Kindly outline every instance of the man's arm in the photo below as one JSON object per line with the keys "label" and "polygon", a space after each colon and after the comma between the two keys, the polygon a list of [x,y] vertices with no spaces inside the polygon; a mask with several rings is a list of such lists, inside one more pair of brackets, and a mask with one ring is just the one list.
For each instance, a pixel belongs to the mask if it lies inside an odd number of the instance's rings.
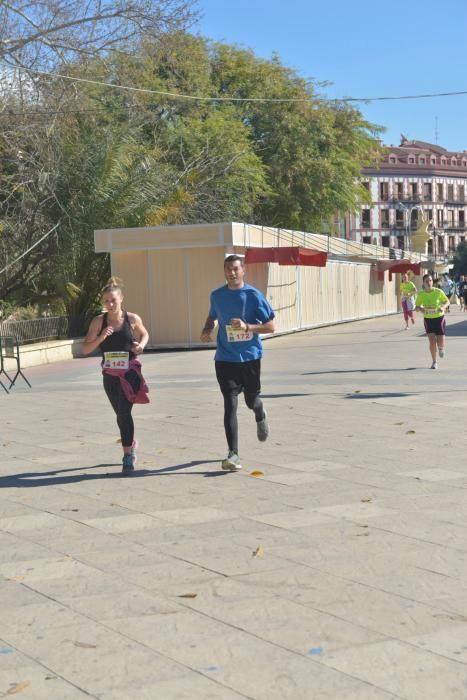
{"label": "man's arm", "polygon": [[217,321],[208,316],[206,320],[203,328],[201,333],[200,340],[207,343],[214,342],[212,335],[212,331],[214,330],[217,325]]}
{"label": "man's arm", "polygon": [[274,333],[275,331],[275,322],[273,318],[261,324],[250,324],[240,319],[235,318],[231,320],[231,325],[235,328],[249,332],[261,334]]}

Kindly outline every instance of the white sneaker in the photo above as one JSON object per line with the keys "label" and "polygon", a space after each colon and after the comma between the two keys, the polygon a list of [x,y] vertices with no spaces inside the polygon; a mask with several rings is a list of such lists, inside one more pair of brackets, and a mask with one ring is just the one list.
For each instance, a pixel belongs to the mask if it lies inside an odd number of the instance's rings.
{"label": "white sneaker", "polygon": [[228,471],[238,471],[242,469],[242,465],[241,465],[239,456],[235,453],[230,453],[222,462],[222,469]]}
{"label": "white sneaker", "polygon": [[445,348],[443,347],[439,347],[438,350],[440,358],[444,358],[445,356]]}
{"label": "white sneaker", "polygon": [[436,369],[434,370],[438,369],[438,365],[436,361],[435,360],[432,364],[430,369]]}

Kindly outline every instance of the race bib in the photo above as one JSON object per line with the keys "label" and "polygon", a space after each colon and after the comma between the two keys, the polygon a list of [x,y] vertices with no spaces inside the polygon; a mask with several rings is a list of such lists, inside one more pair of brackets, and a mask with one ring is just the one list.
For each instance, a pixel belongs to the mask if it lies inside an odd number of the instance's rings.
{"label": "race bib", "polygon": [[115,351],[111,352],[104,352],[104,358],[103,367],[109,369],[117,369],[128,370],[129,366],[129,352],[121,351]]}
{"label": "race bib", "polygon": [[252,340],[254,334],[250,331],[247,331],[235,328],[230,325],[226,325],[226,330],[227,338],[228,342],[243,342],[247,341]]}
{"label": "race bib", "polygon": [[435,308],[425,307],[423,310],[424,315],[430,314],[429,315],[435,314],[440,312],[439,311],[437,307]]}

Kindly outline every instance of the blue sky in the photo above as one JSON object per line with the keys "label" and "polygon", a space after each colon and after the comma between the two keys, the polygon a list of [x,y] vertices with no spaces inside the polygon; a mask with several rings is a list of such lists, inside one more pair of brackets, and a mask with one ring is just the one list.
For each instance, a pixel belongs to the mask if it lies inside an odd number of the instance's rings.
{"label": "blue sky", "polygon": [[[327,97],[370,97],[432,93],[467,90],[467,54],[466,47],[467,15],[467,0],[354,0],[197,0],[203,16],[193,31],[213,39],[252,49],[258,55],[267,59],[276,51],[285,65],[292,67],[304,77],[333,83],[322,90]],[[439,145],[452,150],[467,150],[467,95],[452,97],[360,104],[359,108],[368,120],[388,128],[382,139],[387,144],[398,144],[402,133],[411,138],[435,143],[436,119]]]}

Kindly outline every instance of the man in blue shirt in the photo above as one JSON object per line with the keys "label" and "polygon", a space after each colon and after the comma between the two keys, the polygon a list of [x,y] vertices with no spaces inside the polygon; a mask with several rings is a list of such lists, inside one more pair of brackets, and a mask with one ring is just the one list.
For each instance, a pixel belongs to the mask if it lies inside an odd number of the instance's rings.
{"label": "man in blue shirt", "polygon": [[273,333],[275,329],[274,313],[269,303],[260,291],[244,282],[245,271],[243,258],[237,255],[228,255],[224,262],[224,272],[227,284],[213,291],[210,298],[210,310],[200,337],[203,342],[213,342],[212,331],[218,325],[217,345],[215,360],[216,375],[224,400],[224,425],[229,450],[227,458],[222,461],[222,470],[237,471],[242,468],[238,454],[238,422],[237,417],[238,395],[243,391],[247,407],[254,411],[257,428],[257,436],[260,441],[265,441],[269,433],[267,418],[260,396],[261,386],[260,382],[261,360],[263,349],[259,333]]}

